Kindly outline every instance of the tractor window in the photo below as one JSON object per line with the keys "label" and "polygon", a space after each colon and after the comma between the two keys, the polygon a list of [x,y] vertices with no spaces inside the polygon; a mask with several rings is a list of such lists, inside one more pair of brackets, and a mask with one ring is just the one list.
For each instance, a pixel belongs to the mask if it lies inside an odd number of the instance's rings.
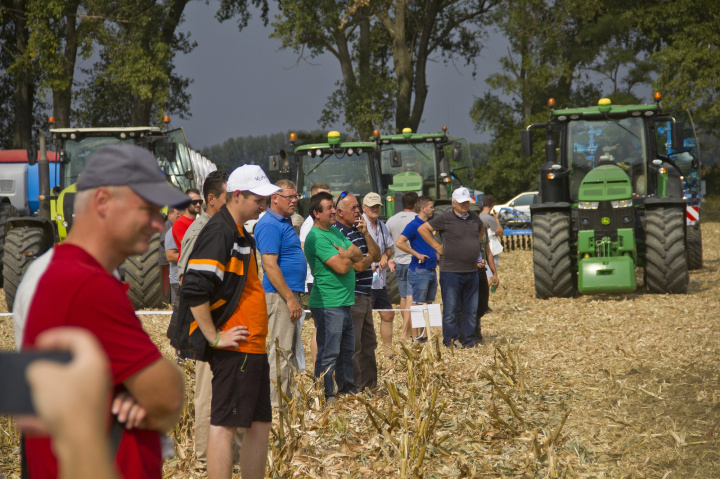
{"label": "tractor window", "polygon": [[87,162],[94,153],[103,147],[116,144],[133,144],[135,140],[131,139],[122,140],[113,136],[114,137],[87,137],[79,141],[69,140],[65,141],[64,145],[66,165],[64,169],[64,186],[68,186],[77,182],[79,176],[86,166]]}
{"label": "tractor window", "polygon": [[326,182],[330,187],[332,195],[336,195],[344,191],[349,191],[359,198],[372,191],[371,158],[368,152],[350,155],[343,151],[339,153],[326,153],[321,156],[302,156],[301,168],[304,173],[302,189],[303,195],[309,196],[311,187],[315,182]]}
{"label": "tractor window", "polygon": [[[443,150],[448,162],[453,178],[453,189],[463,186],[468,188],[472,192],[474,189],[474,179],[473,165],[469,148],[466,139],[455,140],[449,144],[444,146]],[[461,156],[459,161],[454,161],[454,150],[460,150]]]}
{"label": "tractor window", "polygon": [[[434,143],[428,142],[415,142],[408,143],[383,144],[381,152],[381,165],[383,182],[382,186],[383,190],[382,193],[386,194],[389,188],[394,182],[395,175],[405,172],[414,172],[421,176],[423,184],[422,190],[422,194],[435,198],[436,180],[436,155]],[[391,167],[392,147],[401,154],[402,164],[400,167]]]}
{"label": "tractor window", "polygon": [[646,177],[646,162],[647,141],[645,135],[644,122],[643,118],[626,118],[619,120],[609,120],[591,121],[581,120],[570,122],[567,127],[567,138],[565,146],[569,165],[572,169],[570,180],[570,194],[572,199],[576,200],[580,184],[587,172],[596,167],[605,164],[613,164],[619,166],[628,174],[633,186],[633,193],[642,196],[647,194]]}

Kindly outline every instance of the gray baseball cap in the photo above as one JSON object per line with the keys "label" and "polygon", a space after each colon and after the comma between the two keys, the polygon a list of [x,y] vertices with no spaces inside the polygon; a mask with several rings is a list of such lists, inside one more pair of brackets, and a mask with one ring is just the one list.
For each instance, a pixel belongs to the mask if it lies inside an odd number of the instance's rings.
{"label": "gray baseball cap", "polygon": [[149,203],[160,206],[168,205],[178,208],[183,208],[190,204],[190,198],[175,188],[166,181],[165,174],[161,171],[155,158],[148,150],[132,145],[112,145],[100,149],[90,158],[77,183],[77,190],[82,191],[105,186],[128,186],[139,196]]}

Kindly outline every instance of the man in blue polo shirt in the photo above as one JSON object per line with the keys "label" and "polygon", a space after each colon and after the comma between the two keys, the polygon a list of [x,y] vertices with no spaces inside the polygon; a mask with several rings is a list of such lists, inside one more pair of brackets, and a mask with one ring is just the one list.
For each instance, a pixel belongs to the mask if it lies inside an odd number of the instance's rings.
{"label": "man in blue polo shirt", "polygon": [[[397,240],[396,246],[402,251],[412,256],[410,264],[408,278],[412,288],[413,303],[417,305],[434,302],[437,290],[437,277],[436,273],[437,257],[436,251],[423,239],[417,230],[432,217],[435,209],[432,198],[426,196],[422,196],[417,199],[418,215],[405,228]],[[413,335],[418,342],[426,342],[428,336],[424,328],[413,329]]]}
{"label": "man in blue polo shirt", "polygon": [[[269,357],[271,382],[276,382],[278,376],[276,355],[279,355],[281,389],[290,397],[289,377],[292,365],[297,366],[296,340],[301,334],[302,324],[298,321],[301,317],[300,293],[304,292],[307,267],[305,256],[298,236],[294,229],[290,218],[296,209],[298,200],[296,185],[291,181],[283,179],[275,184],[282,189],[271,196],[271,204],[265,215],[257,222],[254,233],[258,250],[261,254],[264,273],[262,283],[265,293],[268,317],[268,328],[267,345]],[[276,408],[279,404],[277,384],[271,387],[271,403]],[[280,352],[276,351],[276,338],[279,342]]]}

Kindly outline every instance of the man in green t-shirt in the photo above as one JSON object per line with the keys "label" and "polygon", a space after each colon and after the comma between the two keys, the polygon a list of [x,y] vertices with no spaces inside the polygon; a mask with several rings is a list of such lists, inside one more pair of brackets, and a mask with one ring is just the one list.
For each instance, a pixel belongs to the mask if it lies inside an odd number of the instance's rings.
{"label": "man in green t-shirt", "polygon": [[326,192],[320,192],[310,198],[309,209],[314,221],[313,227],[305,240],[305,255],[314,278],[314,284],[310,296],[309,304],[316,327],[318,348],[315,363],[315,378],[325,373],[324,381],[325,397],[329,399],[335,396],[333,377],[334,372],[338,395],[356,393],[356,386],[354,382],[352,358],[355,349],[353,325],[349,309],[354,303],[355,274],[352,265],[363,260],[362,252],[334,226],[336,213],[332,195]]}

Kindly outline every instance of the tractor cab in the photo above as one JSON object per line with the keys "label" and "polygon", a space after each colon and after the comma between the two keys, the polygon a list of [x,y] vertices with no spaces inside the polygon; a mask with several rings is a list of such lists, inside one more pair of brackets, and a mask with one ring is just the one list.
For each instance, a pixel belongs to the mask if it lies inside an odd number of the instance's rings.
{"label": "tractor cab", "polygon": [[474,191],[473,167],[468,144],[465,139],[451,139],[447,132],[447,127],[443,127],[443,133],[423,134],[413,133],[410,128],[405,128],[400,135],[381,135],[377,129],[372,133],[380,155],[381,185],[381,194],[392,199],[392,210],[387,216],[394,214],[395,206],[405,192],[413,191],[431,197],[441,210],[450,206],[453,189],[464,186]]}
{"label": "tractor cab", "polygon": [[[379,191],[380,177],[376,159],[375,144],[370,142],[342,142],[339,131],[330,131],[326,143],[309,144],[297,146],[289,155],[283,151],[271,157],[268,170],[271,177],[279,170],[295,182],[300,199],[297,212],[306,217],[309,213],[308,208],[311,189],[312,185],[319,182],[326,183],[334,196],[346,191],[354,194],[360,203],[366,194]],[[297,140],[297,135],[291,132],[290,141],[293,146]]]}
{"label": "tractor cab", "polygon": [[81,173],[94,153],[106,146],[121,144],[136,145],[150,150],[158,161],[158,165],[165,173],[169,182],[182,191],[196,186],[195,175],[200,173],[203,168],[196,164],[194,169],[183,128],[164,132],[160,127],[111,127],[109,128],[62,128],[50,129],[51,140],[60,159],[61,167],[57,172],[58,178],[54,178],[56,186],[52,192],[57,196],[57,201],[51,204],[51,217],[57,221],[58,241],[63,241],[72,225],[72,216],[74,197],[76,193],[76,184]]}

